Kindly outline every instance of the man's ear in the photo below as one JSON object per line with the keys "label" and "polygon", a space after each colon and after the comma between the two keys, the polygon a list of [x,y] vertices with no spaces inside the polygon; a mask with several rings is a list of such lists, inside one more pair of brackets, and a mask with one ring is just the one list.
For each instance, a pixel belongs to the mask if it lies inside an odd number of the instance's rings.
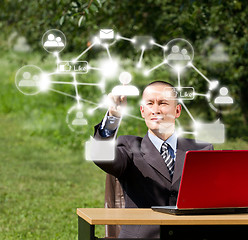
{"label": "man's ear", "polygon": [[176,118],[178,118],[181,114],[182,107],[181,104],[177,104],[176,109],[175,119]]}
{"label": "man's ear", "polygon": [[144,119],[144,106],[142,105],[140,105],[140,109],[141,115]]}

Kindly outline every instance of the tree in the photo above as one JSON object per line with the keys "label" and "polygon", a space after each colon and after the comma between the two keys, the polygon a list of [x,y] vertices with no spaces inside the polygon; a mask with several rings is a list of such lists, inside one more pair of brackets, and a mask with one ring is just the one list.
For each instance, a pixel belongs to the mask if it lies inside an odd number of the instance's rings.
{"label": "tree", "polygon": [[[67,0],[47,1],[43,0],[28,2],[30,1],[17,1],[5,0],[0,15],[2,22],[1,26],[4,27],[6,32],[10,32],[14,29],[26,36],[33,45],[38,49],[41,36],[42,33],[51,28],[60,28],[66,35],[70,44],[67,50],[72,51],[76,49],[84,49],[92,35],[98,32],[100,28],[113,28],[125,36],[130,37],[136,35],[152,35],[157,42],[162,43],[166,43],[171,39],[179,37],[184,38],[190,41],[194,47],[196,54],[194,61],[199,69],[207,76],[213,76],[218,79],[224,84],[230,87],[231,93],[235,98],[237,103],[240,107],[238,114],[242,115],[243,126],[242,135],[244,130],[248,133],[246,126],[248,119],[248,96],[247,92],[248,82],[248,71],[245,69],[248,64],[248,31],[246,24],[248,17],[248,7],[245,1],[237,0],[232,0],[228,1],[218,0],[207,1],[183,0],[176,1],[170,0],[150,0],[144,1],[140,0],[134,1],[110,0],[71,1]],[[229,57],[228,61],[206,64],[206,58],[209,53],[218,43],[222,44],[224,51]],[[125,56],[131,56],[131,51],[124,46],[120,45],[119,51]],[[192,77],[188,83],[193,84],[199,84],[197,77]],[[206,45],[210,38],[217,44]],[[232,118],[232,122],[239,121]],[[234,131],[233,135],[238,134]]]}

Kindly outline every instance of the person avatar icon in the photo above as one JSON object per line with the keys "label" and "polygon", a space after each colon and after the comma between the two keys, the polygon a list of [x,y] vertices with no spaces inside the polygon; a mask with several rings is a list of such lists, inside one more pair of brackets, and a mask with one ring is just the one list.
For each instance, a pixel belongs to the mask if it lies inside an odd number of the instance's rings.
{"label": "person avatar icon", "polygon": [[57,37],[56,40],[58,44],[59,47],[64,47],[64,43],[62,42],[61,37]]}
{"label": "person avatar icon", "polygon": [[33,76],[31,80],[31,74],[28,72],[24,72],[23,74],[23,78],[19,83],[18,85],[21,87],[33,87],[37,86],[37,83],[39,79],[40,78],[36,75]]}
{"label": "person avatar icon", "polygon": [[132,78],[131,74],[127,72],[122,72],[119,77],[120,82],[124,85],[119,85],[114,87],[112,90],[112,94],[118,96],[122,96],[120,95],[127,96],[137,96],[139,95],[139,91],[135,86],[127,85],[131,82]]}
{"label": "person avatar icon", "polygon": [[179,46],[175,45],[171,48],[171,51],[173,52],[168,55],[167,60],[191,60],[190,56],[186,53],[188,53],[186,49],[185,48],[181,50],[181,53],[180,50]]}
{"label": "person avatar icon", "polygon": [[56,40],[54,34],[49,34],[47,38],[48,40],[44,43],[44,47],[64,47],[64,43],[62,42],[61,37],[56,37]]}
{"label": "person avatar icon", "polygon": [[216,97],[214,101],[215,104],[233,104],[233,99],[229,96],[228,95],[228,89],[225,87],[223,87],[219,90],[220,96]]}
{"label": "person avatar icon", "polygon": [[184,60],[191,60],[189,55],[187,54],[187,50],[186,49],[182,49],[181,52],[183,56]]}
{"label": "person avatar icon", "polygon": [[87,120],[83,118],[83,114],[80,110],[78,113],[77,111],[76,118],[72,121],[72,125],[76,126],[80,126],[87,125]]}

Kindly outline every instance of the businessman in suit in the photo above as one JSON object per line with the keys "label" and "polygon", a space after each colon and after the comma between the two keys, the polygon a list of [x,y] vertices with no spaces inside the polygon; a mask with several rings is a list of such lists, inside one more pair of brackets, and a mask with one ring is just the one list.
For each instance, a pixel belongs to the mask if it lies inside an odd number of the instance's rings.
{"label": "businessman in suit", "polygon": [[[124,194],[126,208],[149,208],[152,206],[176,205],[177,198],[184,161],[185,155],[188,150],[213,150],[213,145],[206,143],[196,143],[195,140],[177,137],[175,130],[175,120],[180,116],[182,108],[177,99],[177,93],[174,87],[169,83],[161,81],[156,81],[147,85],[143,91],[142,102],[140,109],[141,114],[148,128],[148,133],[143,137],[126,135],[118,137],[115,152],[115,157],[114,161],[108,162],[95,162],[101,169],[117,178],[121,184]],[[121,110],[126,101],[125,97],[118,97],[113,97],[113,103],[103,121],[95,127],[95,139],[102,140],[111,139],[115,134],[121,114]],[[119,237],[122,238],[159,238],[160,226],[148,225],[123,225]]]}

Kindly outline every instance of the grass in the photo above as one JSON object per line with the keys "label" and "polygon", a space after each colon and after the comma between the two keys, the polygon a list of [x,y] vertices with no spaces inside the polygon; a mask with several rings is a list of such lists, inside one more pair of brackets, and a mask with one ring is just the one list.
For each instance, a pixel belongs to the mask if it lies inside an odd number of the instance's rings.
{"label": "grass", "polygon": [[[82,147],[93,131],[93,127],[101,118],[106,110],[96,112],[93,116],[87,116],[89,124],[82,135],[77,135],[71,132],[66,125],[65,120],[67,110],[74,104],[74,100],[54,93],[42,94],[35,96],[25,96],[19,93],[14,84],[15,73],[20,67],[31,63],[47,70],[51,70],[54,65],[54,59],[50,56],[42,60],[40,53],[19,54],[7,51],[2,53],[0,64],[1,91],[0,100],[0,137],[1,141],[0,148],[0,239],[26,239],[56,240],[61,239],[77,239],[77,222],[76,207],[104,207],[104,186],[105,174],[92,163],[84,161],[84,151]],[[145,135],[146,130],[144,122],[130,118],[125,118],[121,125],[119,134]],[[248,143],[239,138],[234,141],[228,141],[222,145],[215,145],[215,149],[248,149]],[[95,100],[100,97],[100,93],[85,88],[83,94],[89,98]],[[98,237],[104,237],[104,228],[97,225],[96,230]],[[138,101],[133,100],[130,105],[137,109]],[[139,82],[140,86],[146,84]],[[89,77],[88,81],[94,80]]]}
{"label": "grass", "polygon": [[[97,120],[93,121],[83,135],[76,135],[69,130],[64,120],[68,109],[74,103],[70,99],[54,94],[43,94],[31,97],[20,94],[14,84],[15,72],[23,65],[31,63],[38,65],[53,66],[53,59],[48,57],[44,63],[39,54],[16,54],[12,52],[4,52],[0,61],[1,94],[0,119],[0,137],[1,141],[0,152],[0,239],[40,239],[44,240],[57,239],[77,239],[77,222],[76,207],[104,207],[105,173],[93,164],[84,160],[84,150],[82,145],[89,137]],[[96,233],[99,237],[104,237],[104,226],[97,226]]]}
{"label": "grass", "polygon": [[[0,176],[0,239],[77,239],[77,222],[76,207],[104,207],[104,184],[105,174],[94,165],[83,160],[83,153],[82,149],[72,150],[62,145],[56,145],[44,137],[27,136],[25,132],[21,127],[20,122],[16,119],[1,116],[1,136],[0,157],[1,161]],[[103,228],[97,228],[97,234],[103,237]]]}

